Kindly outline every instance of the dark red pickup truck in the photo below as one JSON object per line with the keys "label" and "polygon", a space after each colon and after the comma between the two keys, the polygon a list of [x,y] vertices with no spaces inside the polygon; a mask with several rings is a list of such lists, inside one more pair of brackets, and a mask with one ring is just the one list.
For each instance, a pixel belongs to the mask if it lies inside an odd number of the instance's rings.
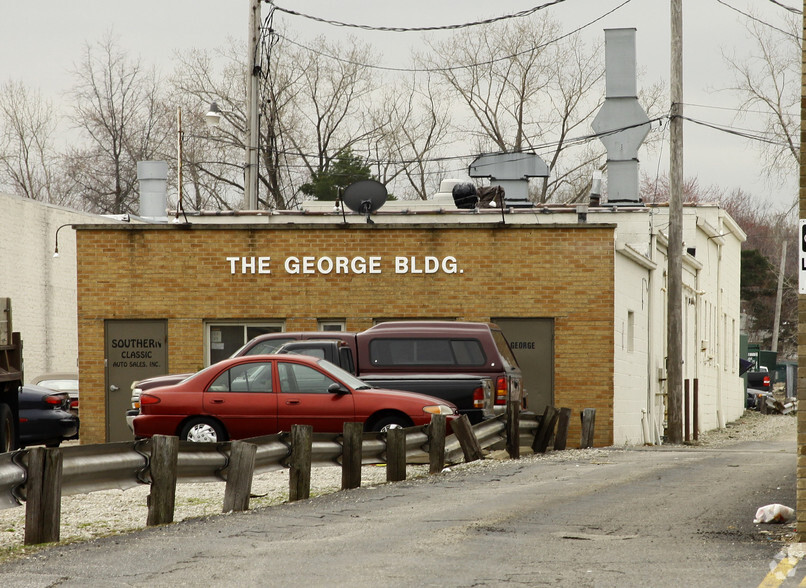
{"label": "dark red pickup truck", "polygon": [[[396,321],[381,323],[359,333],[334,331],[268,333],[254,338],[232,355],[237,356],[275,353],[284,344],[294,341],[330,339],[344,342],[337,363],[372,385],[430,394],[456,403],[461,412],[468,414],[472,422],[478,422],[496,412],[503,412],[509,399],[518,400],[525,406],[526,395],[519,366],[502,331],[495,324],[446,321]],[[140,391],[151,388],[175,383],[191,374],[180,374],[173,378],[162,376],[133,383],[133,410],[129,412],[129,422],[137,412]]]}

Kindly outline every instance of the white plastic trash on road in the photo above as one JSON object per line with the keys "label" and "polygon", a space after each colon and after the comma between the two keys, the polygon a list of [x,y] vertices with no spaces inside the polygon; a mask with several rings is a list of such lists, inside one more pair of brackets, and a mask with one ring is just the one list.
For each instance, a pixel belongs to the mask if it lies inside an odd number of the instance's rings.
{"label": "white plastic trash on road", "polygon": [[793,519],[795,515],[795,511],[791,508],[780,504],[771,504],[759,508],[756,513],[754,523],[786,523]]}

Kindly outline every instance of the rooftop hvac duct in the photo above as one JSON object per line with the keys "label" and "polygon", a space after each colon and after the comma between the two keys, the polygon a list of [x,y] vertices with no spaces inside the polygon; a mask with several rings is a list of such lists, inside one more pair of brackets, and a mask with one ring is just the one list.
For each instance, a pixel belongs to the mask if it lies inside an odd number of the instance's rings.
{"label": "rooftop hvac duct", "polygon": [[606,75],[606,98],[604,104],[591,125],[607,149],[607,180],[608,202],[612,204],[635,205],[639,200],[638,165],[637,153],[650,128],[649,119],[637,99],[635,28],[605,29]]}

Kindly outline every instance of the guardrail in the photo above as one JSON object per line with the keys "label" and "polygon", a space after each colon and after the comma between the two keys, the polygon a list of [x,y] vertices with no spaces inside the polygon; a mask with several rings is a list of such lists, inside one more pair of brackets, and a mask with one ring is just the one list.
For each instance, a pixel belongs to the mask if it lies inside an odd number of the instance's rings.
{"label": "guardrail", "polygon": [[[470,426],[465,415],[452,422],[453,435],[445,436],[445,416],[435,414],[430,425],[393,430],[388,433],[363,433],[361,423],[347,423],[341,434],[313,433],[309,427],[293,427],[292,431],[239,441],[215,443],[180,442],[174,437],[156,436],[152,439],[48,449],[39,447],[0,454],[0,510],[26,504],[25,544],[59,541],[60,496],[87,493],[100,490],[131,488],[141,484],[151,484],[148,525],[173,521],[173,498],[177,482],[226,481],[225,511],[247,509],[252,475],[286,468],[291,470],[289,501],[308,497],[311,466],[342,466],[343,488],[360,486],[360,465],[387,463],[387,481],[405,480],[405,464],[410,463],[429,463],[431,474],[441,472],[445,465],[482,458],[482,449],[504,445],[511,457],[518,458],[520,446],[531,446],[534,451],[545,452],[558,420],[555,449],[565,449],[569,409],[548,407],[542,417],[519,410],[514,401],[505,415]],[[584,432],[592,431],[593,423],[583,423]],[[590,408],[582,416],[591,419]]]}

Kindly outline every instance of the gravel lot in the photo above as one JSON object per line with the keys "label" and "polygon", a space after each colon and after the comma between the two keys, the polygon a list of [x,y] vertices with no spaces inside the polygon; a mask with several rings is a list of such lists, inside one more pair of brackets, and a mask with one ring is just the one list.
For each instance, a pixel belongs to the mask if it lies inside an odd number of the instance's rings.
{"label": "gravel lot", "polygon": [[[146,485],[122,491],[113,490],[63,497],[61,511],[61,542],[79,541],[144,528],[147,517],[146,501],[149,489]],[[797,426],[794,415],[763,415],[754,411],[746,411],[744,416],[723,429],[701,434],[697,445],[703,447],[723,447],[744,440],[762,440],[788,433],[795,434]],[[179,484],[177,488],[175,521],[221,513],[225,484],[221,483]],[[287,469],[256,476],[253,483],[250,509],[281,504],[287,500],[289,482]],[[0,560],[37,548],[23,548],[25,508],[0,509]],[[319,467],[312,471],[311,494],[315,496],[338,491],[341,483],[341,470],[337,467]],[[612,447],[596,449],[550,452],[544,455],[524,456],[523,459],[560,460],[598,457],[624,448]],[[362,486],[367,487],[385,483],[386,471],[384,466],[364,466],[362,474]],[[451,470],[470,468],[490,468],[508,458],[504,452],[493,452],[485,461],[451,466]],[[407,470],[408,479],[427,476],[428,466],[409,466]]]}

